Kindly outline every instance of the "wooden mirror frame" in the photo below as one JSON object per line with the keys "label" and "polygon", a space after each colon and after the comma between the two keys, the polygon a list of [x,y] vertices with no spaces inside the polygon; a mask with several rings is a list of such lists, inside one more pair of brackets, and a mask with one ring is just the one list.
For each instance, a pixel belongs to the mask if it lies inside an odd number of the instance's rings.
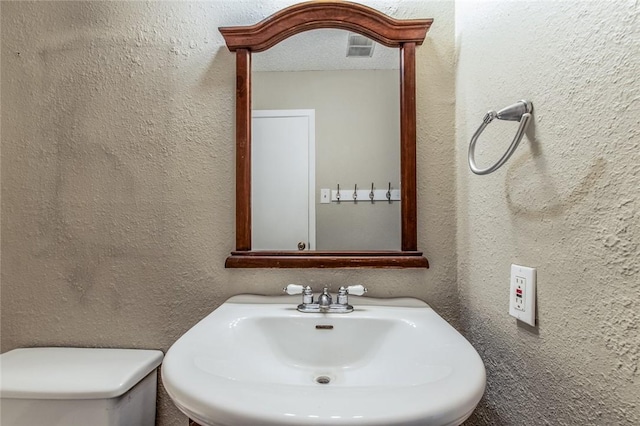
{"label": "wooden mirror frame", "polygon": [[[230,51],[236,52],[236,248],[226,260],[225,268],[335,268],[358,267],[393,268],[407,267],[428,268],[428,261],[417,248],[416,141],[416,85],[415,54],[417,45],[421,45],[433,20],[425,19],[397,20],[367,6],[344,1],[328,1],[320,0],[297,4],[279,11],[257,24],[250,26],[220,27],[221,32]],[[251,251],[251,53],[264,51],[289,37],[302,32],[322,28],[342,29],[362,34],[385,46],[400,49],[400,143],[401,177],[401,251]]]}

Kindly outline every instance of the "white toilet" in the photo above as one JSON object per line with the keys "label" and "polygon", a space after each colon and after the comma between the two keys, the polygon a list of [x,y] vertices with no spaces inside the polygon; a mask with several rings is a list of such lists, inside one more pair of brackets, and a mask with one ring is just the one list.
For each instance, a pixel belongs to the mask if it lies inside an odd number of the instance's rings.
{"label": "white toilet", "polygon": [[156,404],[157,368],[162,361],[163,352],[154,350],[74,348],[28,348],[13,350],[0,355],[0,426],[70,426],[81,425],[104,426],[151,426],[155,425]]}

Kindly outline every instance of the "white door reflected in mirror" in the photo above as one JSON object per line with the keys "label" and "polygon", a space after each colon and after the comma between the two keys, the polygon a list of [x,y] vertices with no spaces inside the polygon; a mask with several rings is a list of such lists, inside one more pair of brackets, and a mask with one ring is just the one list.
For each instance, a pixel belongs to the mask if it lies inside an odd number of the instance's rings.
{"label": "white door reflected in mirror", "polygon": [[315,203],[312,196],[315,186],[315,110],[253,110],[252,115],[252,242],[254,250],[313,250],[315,246]]}

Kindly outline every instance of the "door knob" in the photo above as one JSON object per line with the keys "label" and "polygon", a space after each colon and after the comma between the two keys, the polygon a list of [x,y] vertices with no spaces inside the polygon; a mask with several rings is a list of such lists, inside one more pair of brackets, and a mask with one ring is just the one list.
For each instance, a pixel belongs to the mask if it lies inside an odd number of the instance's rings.
{"label": "door knob", "polygon": [[299,251],[305,250],[306,246],[307,245],[303,242],[302,241],[298,242],[297,246]]}

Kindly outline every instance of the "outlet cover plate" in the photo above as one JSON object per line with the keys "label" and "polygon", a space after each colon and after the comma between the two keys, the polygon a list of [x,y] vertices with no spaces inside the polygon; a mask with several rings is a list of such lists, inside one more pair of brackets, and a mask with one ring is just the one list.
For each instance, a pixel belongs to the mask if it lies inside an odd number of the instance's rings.
{"label": "outlet cover plate", "polygon": [[509,307],[509,314],[521,321],[535,327],[536,297],[536,269],[529,267],[511,264],[510,284]]}

